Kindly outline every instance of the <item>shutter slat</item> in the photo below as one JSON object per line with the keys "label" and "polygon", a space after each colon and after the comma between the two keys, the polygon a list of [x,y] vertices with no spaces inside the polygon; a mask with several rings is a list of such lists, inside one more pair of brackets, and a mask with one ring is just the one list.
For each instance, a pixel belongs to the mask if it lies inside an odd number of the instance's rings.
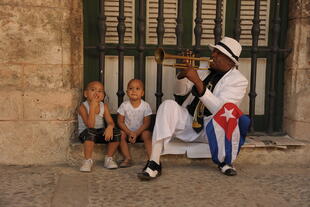
{"label": "shutter slat", "polygon": [[[252,22],[254,14],[254,1],[250,0],[245,0],[241,1],[241,9],[240,13],[241,17],[240,16],[241,22],[241,30],[240,41],[242,45],[251,45],[252,43],[252,37],[251,33],[252,27],[253,22]],[[270,0],[261,0],[260,3],[260,32],[258,45],[261,46],[265,46],[268,44],[268,40],[269,18],[269,10]]]}
{"label": "shutter slat", "polygon": [[[118,35],[117,30],[118,20],[117,20],[119,9],[119,2],[114,0],[106,0],[104,1],[105,7],[106,23],[107,27],[106,36],[106,43],[118,43]],[[134,27],[135,23],[135,9],[134,0],[125,0],[124,10],[124,14],[126,18],[125,23],[126,29],[124,37],[124,42],[128,44],[133,43],[134,43],[135,31]]]}
{"label": "shutter slat", "polygon": [[[215,23],[214,20],[216,16],[216,0],[205,0],[203,1],[202,2],[202,15],[201,17],[203,21],[202,22],[202,28],[203,32],[201,38],[201,43],[202,45],[206,45],[210,43],[214,43],[214,27]],[[225,26],[224,28],[225,22],[225,16],[223,15],[225,11],[226,0],[223,0],[222,11],[221,17],[222,19],[222,30],[224,35],[225,33]],[[193,19],[197,18],[196,17],[196,5],[197,1],[195,0],[193,4],[194,4],[193,15]],[[192,33],[193,35],[193,39],[192,44],[194,45],[195,44],[194,27],[196,25],[193,25],[193,29]]]}
{"label": "shutter slat", "polygon": [[[163,43],[166,44],[172,44],[172,45],[176,44],[176,37],[175,30],[176,26],[177,10],[177,0],[165,0],[164,3],[164,17],[165,21],[164,24],[165,30]],[[157,35],[156,30],[157,26],[158,8],[158,0],[150,0],[148,1],[147,2],[147,25],[146,40],[147,44],[157,44]]]}

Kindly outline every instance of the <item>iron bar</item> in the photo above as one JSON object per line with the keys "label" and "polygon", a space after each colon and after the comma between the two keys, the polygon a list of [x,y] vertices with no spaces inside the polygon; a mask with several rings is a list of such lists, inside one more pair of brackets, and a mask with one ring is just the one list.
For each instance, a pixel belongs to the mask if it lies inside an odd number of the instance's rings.
{"label": "iron bar", "polygon": [[223,6],[222,0],[216,0],[216,18],[214,19],[215,25],[214,30],[215,44],[219,42],[221,40],[222,30],[222,16],[221,18],[222,10],[222,4]]}
{"label": "iron bar", "polygon": [[236,15],[234,21],[235,25],[234,30],[234,38],[238,41],[240,40],[241,30],[241,21],[240,17],[241,7],[241,0],[236,0]]}
{"label": "iron bar", "polygon": [[183,41],[183,32],[184,30],[182,16],[183,18],[183,0],[178,0],[178,12],[176,22],[177,23],[175,31],[177,40],[177,51],[180,52],[182,51],[183,47],[182,43]]}
{"label": "iron bar", "polygon": [[99,40],[99,44],[96,48],[99,52],[99,80],[104,84],[105,65],[105,51],[106,47],[105,42],[105,37],[107,28],[106,23],[105,8],[104,4],[104,0],[100,0],[99,3],[99,13],[98,22]]}
{"label": "iron bar", "polygon": [[275,99],[276,91],[275,92],[276,75],[277,67],[278,49],[278,44],[280,29],[280,20],[281,22],[280,15],[280,0],[276,0],[275,4],[276,4],[274,9],[275,9],[273,22],[272,29],[272,45],[271,49],[272,57],[271,61],[270,82],[270,86],[268,91],[269,99],[269,104],[268,121],[268,125],[267,132],[269,133],[273,132],[274,124]]}
{"label": "iron bar", "polygon": [[201,46],[202,28],[202,17],[201,19],[202,13],[202,0],[197,0],[196,11],[195,26],[194,30],[195,38],[195,46],[194,50],[196,55],[199,57],[200,55]]}
{"label": "iron bar", "polygon": [[[158,47],[162,47],[163,43],[164,34],[165,30],[164,25],[164,0],[158,0],[158,8],[157,27],[156,29],[158,41]],[[158,64],[157,65],[157,71],[156,90],[156,94],[155,92],[156,100],[156,108],[157,110],[162,101],[162,95],[163,97],[162,88],[162,65]]]}
{"label": "iron bar", "polygon": [[124,0],[119,0],[119,16],[117,17],[118,21],[117,29],[119,42],[118,48],[117,48],[119,53],[118,58],[118,68],[119,72],[118,77],[118,89],[117,93],[118,99],[118,106],[123,102],[123,98],[125,94],[124,91],[123,86],[124,88],[124,52],[124,37],[126,28],[125,25],[124,6]]}
{"label": "iron bar", "polygon": [[138,63],[139,79],[141,79],[145,84],[145,53],[144,55],[145,47],[145,43],[146,25],[146,16],[145,11],[146,13],[145,6],[145,0],[140,0],[139,3],[139,8],[138,27],[139,39],[138,46],[138,50],[139,54],[138,59]]}
{"label": "iron bar", "polygon": [[250,115],[251,123],[250,132],[254,132],[254,126],[255,106],[255,99],[257,95],[256,90],[256,82],[257,62],[258,42],[260,31],[260,24],[259,26],[260,21],[259,17],[260,7],[260,0],[255,0],[253,24],[251,32],[252,36],[251,65],[251,74],[250,91],[249,95],[250,99],[249,114]]}

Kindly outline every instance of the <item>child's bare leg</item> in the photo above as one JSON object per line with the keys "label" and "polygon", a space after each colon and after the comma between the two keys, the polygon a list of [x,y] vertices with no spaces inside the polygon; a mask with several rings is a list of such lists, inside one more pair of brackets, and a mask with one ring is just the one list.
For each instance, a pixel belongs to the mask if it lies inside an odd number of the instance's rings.
{"label": "child's bare leg", "polygon": [[94,142],[92,141],[90,141],[86,140],[83,145],[84,147],[84,156],[86,160],[91,159],[92,159],[92,155],[94,146]]}
{"label": "child's bare leg", "polygon": [[149,160],[151,155],[152,149],[152,136],[150,131],[146,130],[144,131],[143,131],[141,135],[141,139],[143,140],[145,147],[148,157]]}
{"label": "child's bare leg", "polygon": [[122,130],[121,133],[121,138],[120,145],[121,153],[123,154],[124,160],[131,160],[131,157],[127,141],[127,136]]}
{"label": "child's bare leg", "polygon": [[109,142],[108,144],[107,151],[107,155],[108,157],[112,157],[119,146],[120,142]]}

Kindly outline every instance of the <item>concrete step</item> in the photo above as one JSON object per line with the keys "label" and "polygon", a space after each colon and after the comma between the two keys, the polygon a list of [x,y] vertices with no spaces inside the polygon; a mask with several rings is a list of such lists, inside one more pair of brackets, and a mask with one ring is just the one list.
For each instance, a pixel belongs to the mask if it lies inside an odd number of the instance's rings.
{"label": "concrete step", "polygon": [[[276,136],[248,136],[245,143],[242,147],[238,157],[235,163],[267,165],[281,165],[285,164],[292,165],[309,165],[310,161],[310,143],[303,141],[299,141],[286,136],[274,137]],[[69,164],[75,166],[80,165],[83,159],[83,145],[80,143],[72,143],[69,149],[67,158]],[[210,158],[187,158],[186,154],[176,155],[172,155],[170,154],[161,156],[161,160],[165,162],[183,163],[204,162],[210,162]],[[144,163],[147,159],[147,158],[143,143],[137,143],[135,144],[129,144],[129,147],[134,163]],[[99,161],[104,160],[104,155],[106,151],[106,144],[96,144],[93,155],[93,159]],[[121,160],[122,157],[119,151],[115,155],[115,160]]]}

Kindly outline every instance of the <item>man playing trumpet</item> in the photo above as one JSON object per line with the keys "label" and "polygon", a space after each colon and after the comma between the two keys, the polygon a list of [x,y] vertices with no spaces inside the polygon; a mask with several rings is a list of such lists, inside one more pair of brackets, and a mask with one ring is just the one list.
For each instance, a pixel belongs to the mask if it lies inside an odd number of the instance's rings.
{"label": "man playing trumpet", "polygon": [[[210,44],[209,47],[212,51],[210,65],[211,70],[197,70],[189,65],[188,69],[178,72],[175,95],[188,95],[181,107],[173,100],[167,100],[162,103],[158,109],[152,139],[152,153],[150,158],[143,170],[138,176],[141,180],[151,180],[161,175],[161,169],[160,158],[164,145],[174,137],[186,142],[195,142],[199,137],[211,141],[207,130],[208,124],[217,117],[222,118],[230,123],[237,116],[233,110],[224,106],[228,103],[238,107],[245,95],[248,84],[247,80],[236,67],[239,65],[238,59],[242,49],[240,44],[234,39],[225,36],[220,42],[215,45]],[[237,155],[241,145],[237,146],[234,140],[235,133],[231,134],[223,134],[224,138],[218,140],[223,140],[228,137],[233,144],[232,148],[237,151],[233,156],[228,159],[225,155],[226,141],[218,141],[216,150],[219,154],[216,158],[212,153],[212,159],[217,163],[220,170],[223,174],[230,176],[236,175],[236,169],[231,165]],[[224,108],[226,112],[220,115],[217,114]],[[215,131],[211,129],[211,134]]]}

